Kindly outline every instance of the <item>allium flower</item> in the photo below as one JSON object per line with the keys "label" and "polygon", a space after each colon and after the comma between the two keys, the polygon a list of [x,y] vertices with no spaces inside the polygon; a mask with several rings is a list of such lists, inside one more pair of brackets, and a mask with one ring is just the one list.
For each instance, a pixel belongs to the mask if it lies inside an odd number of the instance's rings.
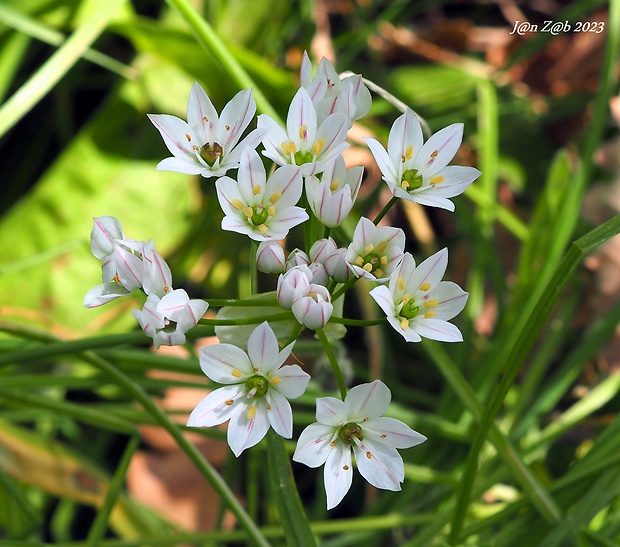
{"label": "allium flower", "polygon": [[203,300],[191,299],[183,289],[177,289],[171,291],[161,298],[154,294],[149,295],[141,311],[133,309],[132,313],[146,334],[153,339],[154,345],[158,348],[162,345],[170,346],[184,344],[186,340],[185,334],[190,328],[194,327],[207,310],[209,304]]}
{"label": "allium flower", "polygon": [[193,84],[187,106],[187,122],[170,115],[147,115],[151,121],[159,131],[167,147],[173,156],[163,160],[157,165],[157,170],[165,170],[194,175],[199,174],[206,178],[224,175],[227,171],[238,167],[242,151],[245,147],[254,148],[258,145],[264,132],[257,129],[251,131],[243,141],[239,142],[240,138],[254,116],[256,108],[250,89],[241,90],[224,108],[220,117],[205,92],[197,82]]}
{"label": "allium flower", "polygon": [[346,114],[350,121],[354,121],[360,119],[368,113],[372,104],[372,98],[360,75],[354,75],[341,79],[331,62],[325,56],[321,59],[314,77],[312,77],[312,65],[306,52],[304,52],[300,74],[301,84],[308,92],[311,97],[316,109],[319,121],[325,119],[328,115],[338,112]]}
{"label": "allium flower", "polygon": [[317,399],[316,423],[309,425],[301,434],[292,460],[315,468],[324,464],[324,482],[327,495],[327,510],[336,507],[344,497],[352,484],[352,462],[351,451],[353,451],[359,472],[369,483],[377,488],[398,491],[404,479],[404,463],[396,449],[410,448],[425,441],[426,437],[418,433],[399,420],[382,416],[387,409],[391,400],[391,393],[388,386],[377,380],[371,383],[359,385],[349,390],[344,401],[330,397]]}
{"label": "allium flower", "polygon": [[247,354],[238,347],[228,344],[211,345],[201,349],[200,364],[203,371],[214,382],[226,385],[208,394],[191,413],[187,425],[192,427],[215,426],[229,420],[227,439],[234,454],[238,456],[246,449],[260,442],[271,425],[277,434],[287,438],[292,436],[292,412],[288,400],[298,397],[304,393],[310,378],[298,365],[283,365],[294,345],[294,341],[279,352],[277,338],[268,323],[264,322],[253,331],[248,340]]}
{"label": "allium flower", "polygon": [[387,281],[391,273],[401,260],[403,255],[405,243],[405,235],[402,229],[386,226],[377,227],[369,219],[362,217],[355,229],[352,242],[346,252],[345,259],[356,276],[380,282]]}
{"label": "allium flower", "polygon": [[421,126],[414,112],[408,109],[403,115],[396,119],[390,131],[387,151],[373,138],[364,138],[375,158],[385,180],[394,196],[402,198],[425,205],[438,207],[453,211],[455,206],[448,198],[456,196],[464,192],[481,173],[473,167],[447,166],[457,152],[462,140],[463,124],[459,123],[453,124],[435,133],[424,145]]}
{"label": "allium flower", "polygon": [[447,249],[443,249],[425,260],[417,268],[413,256],[409,253],[405,253],[403,260],[391,275],[388,286],[379,286],[370,291],[371,295],[384,312],[390,325],[409,342],[420,342],[422,337],[447,342],[462,342],[462,335],[458,328],[447,321],[462,311],[469,295],[453,282],[441,281],[447,267],[448,255]]}
{"label": "allium flower", "polygon": [[289,254],[286,260],[285,265],[285,272],[297,266],[304,265],[308,266],[311,261],[308,255],[302,250],[298,248],[294,248]]}
{"label": "allium flower", "polygon": [[349,125],[348,118],[343,114],[334,114],[329,116],[321,123],[317,123],[317,114],[307,91],[302,87],[297,92],[291,103],[287,118],[287,127],[286,131],[278,125],[276,121],[267,115],[261,114],[258,118],[258,128],[266,131],[261,141],[265,148],[263,154],[279,165],[285,165],[289,164],[301,166],[302,176],[309,176],[322,172],[326,164],[337,157],[349,146],[345,141]]}
{"label": "allium flower", "polygon": [[315,330],[319,328],[323,328],[329,320],[333,312],[333,306],[331,303],[331,296],[326,287],[312,282],[308,287],[307,290],[295,299],[292,304],[291,310],[299,323],[310,329]]}
{"label": "allium flower", "polygon": [[279,276],[276,289],[278,303],[280,307],[290,310],[294,301],[301,296],[306,294],[309,289],[312,273],[307,265],[300,265],[292,268]]}
{"label": "allium flower", "polygon": [[264,273],[274,273],[278,274],[283,272],[285,267],[285,257],[284,250],[278,242],[273,240],[261,242],[258,246],[256,260],[258,270]]}
{"label": "allium flower", "polygon": [[170,269],[168,265],[155,248],[154,242],[151,239],[148,243],[144,244],[142,254],[143,268],[144,272],[142,285],[144,290],[147,295],[155,295],[162,298],[172,290],[172,277]]}
{"label": "allium flower", "polygon": [[346,169],[344,159],[340,155],[336,160],[327,164],[320,179],[314,176],[305,178],[305,186],[309,204],[316,217],[325,225],[329,227],[339,226],[346,218],[350,212],[357,197],[362,180],[363,172],[363,166],[356,166]]}
{"label": "allium flower", "polygon": [[258,153],[250,148],[246,148],[241,157],[237,181],[227,176],[219,178],[216,182],[218,200],[225,214],[222,224],[222,229],[248,235],[252,240],[261,241],[283,239],[291,228],[303,222],[309,218],[306,212],[295,205],[301,197],[303,183],[299,167],[285,166],[278,169],[266,180],[266,172]]}

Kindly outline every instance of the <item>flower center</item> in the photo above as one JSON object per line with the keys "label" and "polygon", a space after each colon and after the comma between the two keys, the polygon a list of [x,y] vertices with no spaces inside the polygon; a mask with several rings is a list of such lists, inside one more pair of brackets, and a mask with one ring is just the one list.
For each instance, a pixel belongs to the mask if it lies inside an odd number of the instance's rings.
{"label": "flower center", "polygon": [[218,158],[220,158],[223,152],[221,145],[216,142],[212,144],[208,143],[204,144],[200,150],[200,155],[205,162],[211,167],[215,163]]}
{"label": "flower center", "polygon": [[419,175],[417,169],[409,169],[404,172],[402,176],[401,187],[407,191],[411,191],[420,188],[423,184],[423,179],[422,175]]}
{"label": "flower center", "polygon": [[314,159],[312,153],[308,151],[305,152],[301,151],[297,151],[294,155],[295,164],[299,166],[300,166],[307,163],[311,163]]}
{"label": "flower center", "polygon": [[268,209],[261,204],[260,204],[252,208],[253,213],[250,219],[252,223],[256,226],[263,224],[267,219],[269,215]]}
{"label": "flower center", "polygon": [[268,388],[268,380],[262,376],[257,375],[248,379],[245,383],[248,398],[255,398],[257,399],[261,397],[267,392]]}
{"label": "flower center", "polygon": [[415,301],[413,299],[409,299],[402,307],[400,311],[400,316],[410,320],[414,318],[419,312],[419,307],[415,305]]}
{"label": "flower center", "polygon": [[384,252],[387,247],[387,243],[382,240],[376,247],[372,244],[367,245],[364,249],[362,254],[357,257],[355,264],[361,267],[366,271],[373,274],[378,277],[382,277],[384,273],[384,268],[388,263],[388,259]]}
{"label": "flower center", "polygon": [[362,442],[364,438],[362,429],[360,425],[356,423],[348,423],[341,427],[338,435],[341,440],[346,444],[350,446],[355,445],[355,438]]}

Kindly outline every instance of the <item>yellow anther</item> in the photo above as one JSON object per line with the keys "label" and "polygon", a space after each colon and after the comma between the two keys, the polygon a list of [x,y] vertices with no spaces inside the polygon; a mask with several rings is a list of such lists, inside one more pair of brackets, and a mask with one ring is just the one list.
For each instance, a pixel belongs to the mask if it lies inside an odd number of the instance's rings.
{"label": "yellow anther", "polygon": [[432,310],[428,310],[430,311],[425,312],[424,317],[429,319],[435,316],[436,314],[436,312]]}
{"label": "yellow anther", "polygon": [[409,144],[405,152],[405,156],[407,160],[412,159],[412,156],[413,148],[411,144]]}
{"label": "yellow anther", "polygon": [[231,406],[232,405],[234,401],[231,399],[227,400],[226,399],[225,403],[227,406]]}
{"label": "yellow anther", "polygon": [[267,409],[268,411],[272,410],[272,406],[268,403],[267,405]]}
{"label": "yellow anther", "polygon": [[439,300],[435,299],[432,299],[425,301],[424,304],[423,304],[425,308],[431,308],[435,307],[439,304]]}
{"label": "yellow anther", "polygon": [[306,125],[302,125],[299,129],[299,138],[303,140],[307,138],[307,127]]}
{"label": "yellow anther", "polygon": [[270,216],[275,216],[276,212],[276,210],[274,206],[271,206],[267,209],[269,217]]}
{"label": "yellow anther", "polygon": [[363,266],[361,265],[365,262],[364,261],[363,257],[359,256],[358,256],[355,261],[355,264],[359,266]]}
{"label": "yellow anther", "polygon": [[405,163],[406,159],[405,155],[403,154],[401,154],[401,162],[404,163]]}
{"label": "yellow anther", "polygon": [[191,136],[188,134],[185,135],[185,136],[188,142],[191,142]]}
{"label": "yellow anther", "polygon": [[370,451],[367,451],[366,454],[366,456],[368,459],[372,459],[372,455]]}
{"label": "yellow anther", "polygon": [[443,176],[435,176],[430,179],[430,183],[433,187],[438,184],[444,181],[445,180]]}
{"label": "yellow anther", "polygon": [[228,131],[230,130],[230,126],[229,125],[225,125],[225,130]]}
{"label": "yellow anther", "polygon": [[405,293],[403,297],[403,305],[406,305],[411,299],[411,295],[409,293]]}
{"label": "yellow anther", "polygon": [[419,288],[422,291],[427,291],[431,288],[431,284],[426,282],[420,285]]}
{"label": "yellow anther", "polygon": [[272,205],[276,203],[281,197],[281,192],[277,191],[276,191],[269,197],[269,201]]}
{"label": "yellow anther", "polygon": [[231,373],[234,377],[239,378],[243,375],[242,374],[239,370],[235,369],[234,368],[231,372]]}
{"label": "yellow anther", "polygon": [[233,199],[231,202],[231,203],[233,206],[234,207],[240,211],[244,211],[245,210],[245,206],[241,201],[237,199]]}
{"label": "yellow anther", "polygon": [[252,191],[253,195],[259,195],[261,192],[261,186],[258,184],[257,184],[252,187]]}
{"label": "yellow anther", "polygon": [[164,286],[163,290],[166,294],[167,293],[170,291],[170,287],[168,286]]}
{"label": "yellow anther", "polygon": [[325,141],[324,139],[320,139],[316,141],[315,142],[313,146],[313,151],[314,155],[318,155],[324,147]]}
{"label": "yellow anther", "polygon": [[270,380],[273,385],[277,385],[281,382],[281,378],[276,376],[274,377],[272,377],[271,380]]}
{"label": "yellow anther", "polygon": [[380,263],[384,266],[388,264],[388,261],[387,256],[383,255],[380,259]]}
{"label": "yellow anther", "polygon": [[244,213],[246,216],[246,217],[250,218],[254,215],[254,211],[251,206],[250,208],[249,206],[244,209]]}
{"label": "yellow anther", "polygon": [[378,279],[379,278],[383,277],[383,273],[385,273],[380,269],[378,269],[375,271],[375,275]]}
{"label": "yellow anther", "polygon": [[262,234],[264,234],[268,229],[266,225],[264,224],[262,224],[257,227],[259,232]]}
{"label": "yellow anther", "polygon": [[377,250],[379,253],[383,253],[387,247],[388,246],[387,242],[383,241],[377,245]]}
{"label": "yellow anther", "polygon": [[400,325],[403,330],[407,330],[409,326],[409,320],[405,319],[407,318],[402,318],[400,321]]}
{"label": "yellow anther", "polygon": [[248,420],[252,420],[255,417],[257,408],[255,405],[253,405],[248,408],[248,410],[246,416]]}
{"label": "yellow anther", "polygon": [[398,288],[401,292],[402,291],[405,289],[405,285],[404,280],[402,276],[398,276],[397,283]]}
{"label": "yellow anther", "polygon": [[198,151],[200,150],[200,147],[196,145],[193,145],[193,150]]}
{"label": "yellow anther", "polygon": [[401,183],[401,188],[406,190],[409,186],[409,183],[407,181],[403,180]]}
{"label": "yellow anther", "polygon": [[364,253],[367,254],[371,253],[374,249],[374,245],[372,244],[368,244],[364,249]]}
{"label": "yellow anther", "polygon": [[253,372],[257,373],[258,372],[258,368],[257,367],[253,367]]}
{"label": "yellow anther", "polygon": [[363,417],[365,418],[361,421],[365,422],[369,421],[369,418],[367,417]]}
{"label": "yellow anther", "polygon": [[119,283],[121,282],[120,278],[118,274],[115,274],[113,278],[112,277],[112,281],[117,282],[115,283]]}
{"label": "yellow anther", "polygon": [[331,184],[330,186],[330,190],[333,192],[335,192],[338,188],[339,183],[339,179],[334,179]]}
{"label": "yellow anther", "polygon": [[385,434],[381,434],[380,436],[381,438],[385,438],[388,436]]}
{"label": "yellow anther", "polygon": [[349,466],[345,464],[343,467],[343,470],[347,471],[349,470]]}
{"label": "yellow anther", "polygon": [[430,156],[433,160],[434,159],[436,158],[438,154],[438,150],[434,150],[431,154]]}
{"label": "yellow anther", "polygon": [[372,271],[372,265],[368,263],[367,263],[363,266],[363,270],[364,270],[369,273]]}
{"label": "yellow anther", "polygon": [[285,142],[281,142],[281,147],[283,151],[286,156],[290,156],[291,152],[289,144]]}
{"label": "yellow anther", "polygon": [[330,444],[330,445],[332,448],[336,447],[336,443],[335,441],[331,441]]}

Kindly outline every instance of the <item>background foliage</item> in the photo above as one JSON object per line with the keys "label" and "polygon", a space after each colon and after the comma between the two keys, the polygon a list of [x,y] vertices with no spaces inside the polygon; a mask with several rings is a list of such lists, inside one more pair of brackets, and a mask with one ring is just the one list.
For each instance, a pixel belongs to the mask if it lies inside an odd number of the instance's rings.
{"label": "background foliage", "polygon": [[[0,538],[14,544],[162,545],[246,542],[246,533],[223,508],[221,491],[198,481],[211,476],[203,457],[185,441],[172,419],[182,424],[207,385],[193,351],[152,353],[128,311],[141,304],[128,298],[94,311],[82,307],[83,296],[99,279],[99,264],[90,253],[88,241],[93,216],[118,216],[129,238],[153,239],[173,269],[175,280],[195,297],[234,297],[246,290],[247,242],[237,234],[222,232],[213,182],[153,169],[168,153],[145,113],[169,113],[184,117],[189,88],[198,80],[219,110],[243,84],[251,81],[261,110],[272,108],[283,116],[296,88],[301,51],[335,56],[337,69],[362,73],[423,115],[433,131],[455,121],[465,122],[465,141],[455,162],[479,167],[484,174],[457,202],[454,215],[400,204],[387,219],[407,232],[410,249],[419,261],[444,246],[450,247],[450,275],[470,292],[469,305],[457,321],[466,338],[462,345],[406,344],[389,327],[349,328],[340,350],[357,382],[382,377],[394,392],[391,413],[430,438],[415,450],[405,451],[406,479],[402,493],[375,492],[358,479],[342,505],[327,515],[320,472],[293,467],[311,526],[324,545],[615,545],[620,535],[620,461],[618,301],[619,228],[620,178],[617,93],[620,3],[599,1],[479,4],[435,1],[206,1],[4,0],[0,5],[0,143],[2,170],[0,213]],[[220,430],[199,432],[191,438],[228,481],[269,542],[285,543],[264,472],[266,446],[236,461],[222,447]],[[295,408],[296,429],[314,421],[314,398],[330,389],[321,376],[323,358],[312,339],[303,338],[295,349],[317,379]],[[387,199],[374,162],[356,142],[348,161],[367,166],[357,214],[376,212]],[[510,35],[516,19],[544,24],[544,20],[605,22],[605,32]],[[398,110],[377,96],[373,108],[356,132],[385,139]],[[345,313],[361,319],[380,315],[362,289],[346,300]],[[191,17],[198,12],[210,26],[204,29]],[[258,280],[266,291],[275,283],[266,276]]]}

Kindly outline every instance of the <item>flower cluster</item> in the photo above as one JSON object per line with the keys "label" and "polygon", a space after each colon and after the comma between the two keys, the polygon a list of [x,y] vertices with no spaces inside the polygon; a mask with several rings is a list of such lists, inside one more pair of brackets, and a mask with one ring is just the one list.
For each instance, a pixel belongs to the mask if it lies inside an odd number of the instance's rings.
{"label": "flower cluster", "polygon": [[[222,386],[208,394],[190,415],[188,426],[215,426],[228,421],[228,443],[236,456],[261,441],[271,426],[277,434],[290,439],[294,433],[290,400],[303,395],[311,378],[298,364],[285,364],[303,328],[315,330],[336,372],[341,398],[323,397],[316,400],[316,422],[302,431],[293,459],[314,468],[323,465],[328,509],[336,506],[351,488],[353,455],[360,474],[378,489],[399,490],[404,477],[403,461],[397,450],[421,444],[427,438],[396,419],[384,417],[392,397],[389,388],[379,380],[347,389],[324,329],[329,323],[345,323],[341,298],[359,278],[374,286],[369,293],[384,313],[388,324],[409,343],[427,338],[451,343],[463,340],[459,329],[449,321],[464,308],[468,295],[458,285],[442,280],[447,268],[448,252],[445,248],[418,264],[407,250],[404,230],[378,223],[398,198],[453,211],[452,198],[462,193],[481,173],[473,167],[449,166],[461,143],[464,125],[456,123],[435,133],[425,142],[418,116],[409,108],[393,123],[385,149],[376,139],[365,139],[394,198],[374,221],[362,215],[349,239],[341,226],[353,211],[363,179],[363,167],[345,165],[346,137],[354,122],[369,113],[372,99],[361,75],[340,76],[328,59],[322,59],[314,74],[308,55],[303,56],[299,87],[290,104],[284,127],[265,113],[257,117],[256,127],[245,135],[257,109],[250,89],[240,91],[219,114],[199,84],[192,86],[187,107],[187,122],[170,115],[149,115],[171,154],[156,168],[215,179],[215,187],[223,215],[220,228],[249,237],[254,266],[263,273],[277,275],[277,305],[293,327],[279,338],[268,321],[261,322],[251,333],[200,350],[200,366],[207,377]],[[92,308],[141,288],[147,296],[143,309],[132,313],[156,345],[184,343],[186,331],[197,324],[209,305],[204,301],[191,299],[183,289],[172,290],[170,270],[152,244],[126,239],[118,221],[111,217],[96,218],[90,244],[94,255],[103,261],[103,283],[87,293],[85,305]],[[304,248],[286,253],[285,241],[291,229],[303,224]],[[267,171],[263,157],[274,163]],[[252,323],[250,317],[238,324]]]}

